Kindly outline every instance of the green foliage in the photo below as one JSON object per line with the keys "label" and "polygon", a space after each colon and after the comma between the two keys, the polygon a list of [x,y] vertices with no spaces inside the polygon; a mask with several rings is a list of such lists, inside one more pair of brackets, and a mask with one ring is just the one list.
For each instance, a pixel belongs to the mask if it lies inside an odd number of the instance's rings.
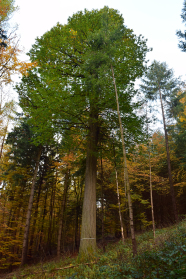
{"label": "green foliage", "polygon": [[183,274],[182,275],[186,275],[186,269],[185,271],[186,263],[185,265],[186,257],[186,247],[185,245],[181,245],[173,242],[165,242],[165,245],[163,249],[159,251],[153,251],[155,250],[147,251],[145,252],[136,258],[135,257],[134,266],[136,267],[135,274],[133,271],[133,278],[180,278],[176,276]]}
{"label": "green foliage", "polygon": [[132,267],[132,270],[127,270],[128,275],[130,271],[132,274],[132,278],[178,278],[185,278],[186,276],[186,241],[186,236],[185,223],[181,224],[177,228],[164,230],[162,231],[162,235],[159,231],[159,236],[155,239],[154,243],[150,242],[148,246],[144,243],[142,243],[141,251],[139,255],[134,258],[131,263]]}
{"label": "green foliage", "polygon": [[32,144],[33,139],[35,135],[32,131],[32,129],[28,124],[28,119],[24,118],[26,119],[22,119],[19,126],[14,127],[14,130],[8,134],[8,137],[6,143],[11,145],[12,146],[10,154],[10,157],[14,160],[16,160],[18,165],[20,165],[24,166],[32,164],[33,166],[35,163],[35,158],[37,154],[39,148]]}
{"label": "green foliage", "polygon": [[[186,35],[186,31],[185,29],[183,33],[180,29],[179,31],[176,32],[178,33],[176,33],[178,37],[180,40],[179,39],[179,43],[178,45],[183,52],[186,52],[186,41],[185,43]],[[181,17],[184,24],[186,25],[186,1],[184,0],[182,12]]]}
{"label": "green foliage", "polygon": [[168,69],[168,67],[166,63],[162,63],[155,60],[154,60],[148,69],[142,80],[143,84],[140,85],[142,91],[149,100],[155,101],[159,95],[161,90],[162,98],[164,100],[169,101],[172,94],[175,96],[175,92],[178,92],[179,87],[178,86],[178,80],[174,78],[173,71],[172,69]]}
{"label": "green foliage", "polygon": [[185,125],[182,123],[178,122],[176,126],[176,133],[173,133],[173,136],[175,140],[176,145],[175,146],[175,152],[178,159],[179,157],[180,165],[182,165],[186,170],[186,134]]}
{"label": "green foliage", "polygon": [[[23,271],[22,275],[28,274],[29,278],[41,278],[41,273],[45,274],[45,278],[60,278],[60,276],[66,278],[86,278],[90,279],[97,278],[133,279],[142,279],[140,278],[153,279],[160,278],[165,279],[186,278],[186,222],[184,221],[177,226],[170,228],[158,230],[156,239],[152,241],[152,236],[151,232],[141,235],[136,239],[139,243],[139,253],[136,257],[132,257],[130,242],[126,241],[125,245],[121,242],[107,246],[108,253],[102,254],[100,251],[95,258],[95,262],[89,262],[78,264],[76,259],[68,258],[63,258],[61,261],[48,263],[27,269]],[[66,265],[67,269],[63,269]]]}
{"label": "green foliage", "polygon": [[114,68],[120,101],[123,122],[125,118],[125,127],[135,132],[134,125],[137,130],[141,127],[140,122],[133,110],[135,106],[131,103],[132,98],[136,93],[133,86],[135,79],[142,76],[145,66],[145,57],[148,50],[146,45],[146,41],[141,37],[136,37],[131,30],[124,26],[122,17],[116,10],[105,7],[102,9],[89,11],[79,12],[68,19],[68,23],[65,25],[58,24],[40,38],[38,38],[29,53],[30,58],[32,62],[37,62],[37,66],[30,71],[28,75],[23,77],[22,81],[17,87],[20,99],[20,104],[25,112],[32,116],[31,120],[36,126],[43,138],[39,137],[40,142],[44,138],[50,140],[52,134],[58,133],[62,134],[64,129],[82,129],[87,132],[88,123],[89,119],[93,117],[92,114],[99,115],[99,126],[103,127],[105,122],[108,130],[118,126],[118,121],[116,113],[116,106],[114,89],[111,71],[111,63]]}
{"label": "green foliage", "polygon": [[175,142],[175,153],[177,158],[179,158],[179,161],[184,168],[185,170],[186,164],[186,131],[185,133],[186,121],[185,114],[186,102],[185,104],[186,96],[185,98],[186,92],[184,87],[183,90],[179,91],[177,95],[175,97],[175,103],[176,103],[174,111],[175,115],[176,121],[175,125],[173,126],[171,130],[173,139]]}

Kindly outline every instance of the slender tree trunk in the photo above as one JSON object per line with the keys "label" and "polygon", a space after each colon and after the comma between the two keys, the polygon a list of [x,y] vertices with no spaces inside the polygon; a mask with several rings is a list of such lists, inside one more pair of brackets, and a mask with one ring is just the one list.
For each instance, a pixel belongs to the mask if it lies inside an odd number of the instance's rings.
{"label": "slender tree trunk", "polygon": [[42,145],[39,149],[36,161],[36,164],[33,177],[31,189],[30,195],[29,202],[26,219],[26,223],[25,228],[23,242],[22,256],[21,265],[22,267],[26,262],[27,258],[28,242],[29,231],[31,215],[32,208],[34,195],[35,185],[37,174],[39,166],[39,163],[41,155],[42,149]]}
{"label": "slender tree trunk", "polygon": [[52,190],[50,202],[50,207],[49,212],[50,212],[48,231],[47,245],[47,249],[50,255],[51,255],[52,251],[51,253],[51,245],[53,233],[52,229],[53,225],[53,216],[54,206],[55,198],[56,184],[56,180],[55,183],[53,178],[52,185]]}
{"label": "slender tree trunk", "polygon": [[123,157],[124,163],[124,174],[126,182],[127,193],[129,210],[129,215],[131,234],[133,251],[133,255],[136,255],[137,253],[137,246],[135,236],[134,226],[133,217],[133,212],[131,196],[130,191],[130,187],[128,173],[127,165],[126,152],[125,146],[123,129],[121,119],[119,107],[119,104],[117,90],[114,74],[114,71],[112,65],[111,66],[112,74],[116,97],[117,109],[118,116],[120,128],[120,132],[122,141]]}
{"label": "slender tree trunk", "polygon": [[3,189],[4,187],[4,182],[1,183],[3,183],[2,188],[1,196],[2,198],[2,202],[4,200],[2,207],[2,214],[1,212],[2,217],[0,217],[1,228],[4,228],[5,226],[5,213],[6,203],[8,199],[7,200],[7,195],[5,193]]}
{"label": "slender tree trunk", "polygon": [[68,169],[65,175],[64,189],[63,194],[63,198],[60,211],[60,216],[59,227],[58,234],[57,251],[57,257],[60,258],[61,244],[62,229],[63,225],[63,220],[65,207],[67,194],[68,189],[69,185],[69,171]]}
{"label": "slender tree trunk", "polygon": [[163,121],[165,137],[166,146],[167,158],[168,171],[170,187],[171,198],[172,198],[173,211],[175,222],[178,222],[178,215],[177,211],[175,195],[174,190],[172,175],[171,170],[170,156],[168,140],[168,136],[167,132],[165,119],[164,110],[163,104],[161,91],[159,87],[159,92],[161,105]]}
{"label": "slender tree trunk", "polygon": [[41,247],[43,250],[42,241],[43,237],[44,225],[45,216],[47,215],[47,203],[48,191],[48,187],[46,187],[45,190],[44,207],[43,205],[43,217],[41,214],[42,219],[41,224],[41,229],[39,231],[38,243],[37,250],[41,250]]}
{"label": "slender tree trunk", "polygon": [[34,219],[31,232],[30,244],[29,245],[30,249],[29,254],[31,257],[33,250],[33,246],[32,248],[34,241],[35,232],[36,220],[37,222],[38,209],[40,197],[42,183],[43,179],[43,174],[40,180],[38,192],[37,198],[35,211],[34,214]]}
{"label": "slender tree trunk", "polygon": [[7,134],[8,124],[9,123],[8,121],[6,128],[5,126],[5,131],[2,142],[0,152],[0,159],[1,159],[3,151],[4,144],[6,135]]}
{"label": "slender tree trunk", "polygon": [[122,240],[123,244],[125,243],[124,234],[124,230],[122,218],[121,211],[120,197],[119,193],[118,180],[118,175],[116,165],[115,167],[116,180],[117,192],[117,197],[118,201],[119,213],[120,222],[121,230]]}
{"label": "slender tree trunk", "polygon": [[82,195],[82,185],[81,187],[80,182],[79,175],[77,181],[78,179],[76,186],[77,184],[77,189],[75,186],[76,203],[76,207],[75,224],[75,244],[76,252],[79,248],[80,242],[80,213],[81,213],[80,211]]}
{"label": "slender tree trunk", "polygon": [[153,200],[152,185],[152,179],[151,164],[151,155],[150,148],[149,133],[148,119],[147,116],[147,108],[146,106],[146,110],[147,126],[147,131],[148,141],[149,157],[149,170],[150,186],[150,195],[151,207],[152,221],[153,233],[155,239],[155,227],[154,212]]}
{"label": "slender tree trunk", "polygon": [[155,227],[154,212],[153,200],[152,187],[152,177],[151,168],[150,153],[150,147],[149,150],[149,168],[150,184],[150,192],[151,208],[152,219],[153,233],[155,239]]}
{"label": "slender tree trunk", "polygon": [[75,210],[76,208],[75,217],[75,226],[74,239],[75,249],[77,252],[79,245],[78,237],[79,223],[79,206],[77,203]]}
{"label": "slender tree trunk", "polygon": [[86,162],[85,183],[84,198],[83,202],[82,221],[81,233],[80,248],[80,258],[86,255],[90,255],[96,251],[96,187],[97,165],[97,140],[98,132],[97,123],[98,115],[95,113],[90,113],[89,133],[88,138],[87,155]]}
{"label": "slender tree trunk", "polygon": [[101,215],[102,231],[102,240],[103,252],[105,252],[105,243],[104,228],[104,202],[103,187],[103,167],[102,156],[101,158]]}
{"label": "slender tree trunk", "polygon": [[115,169],[116,179],[117,195],[118,202],[119,212],[120,223],[121,229],[122,240],[123,244],[125,243],[124,232],[124,228],[122,218],[121,210],[120,197],[119,192],[118,179],[118,175],[116,165],[115,148],[113,145],[114,151],[114,159]]}

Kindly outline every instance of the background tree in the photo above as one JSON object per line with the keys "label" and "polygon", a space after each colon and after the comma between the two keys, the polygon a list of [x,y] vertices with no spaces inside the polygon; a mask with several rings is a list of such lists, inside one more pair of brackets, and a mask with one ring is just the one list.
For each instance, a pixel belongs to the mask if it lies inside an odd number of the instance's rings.
{"label": "background tree", "polygon": [[5,142],[5,140],[8,130],[9,123],[14,119],[15,107],[15,102],[13,100],[3,104],[3,102],[1,99],[0,108],[0,138],[1,142],[0,151],[0,159],[1,159]]}
{"label": "background tree", "polygon": [[183,88],[179,91],[178,92],[173,101],[173,107],[171,110],[174,115],[175,121],[176,121],[172,127],[170,127],[173,132],[172,135],[175,140],[175,145],[176,153],[178,157],[180,160],[181,164],[185,165],[186,160],[185,149],[185,143],[186,145],[185,138],[186,118],[186,95],[185,86],[183,86]]}
{"label": "background tree", "polygon": [[149,68],[147,72],[142,80],[143,84],[141,86],[142,91],[143,91],[148,99],[153,101],[157,99],[159,95],[161,107],[163,122],[165,138],[167,157],[168,173],[170,186],[170,190],[172,198],[173,212],[175,221],[177,222],[178,220],[178,216],[174,191],[172,175],[171,170],[171,166],[169,148],[168,136],[166,119],[165,114],[165,102],[169,101],[171,96],[177,92],[179,90],[178,85],[178,80],[175,79],[173,75],[173,71],[169,69],[166,63],[161,63],[157,61],[154,61]]}
{"label": "background tree", "polygon": [[13,0],[4,0],[0,2],[0,48],[4,48],[7,47],[7,43],[6,41],[8,38],[5,30],[3,29],[7,29],[7,22],[10,18],[10,16],[16,9],[15,5],[14,7],[15,1]]}
{"label": "background tree", "polygon": [[6,139],[10,121],[12,121],[15,116],[16,105],[11,94],[13,77],[16,74],[25,73],[26,70],[34,64],[31,63],[27,63],[19,59],[19,54],[20,56],[21,51],[19,47],[19,39],[16,33],[17,27],[9,27],[9,21],[13,12],[16,11],[17,7],[15,7],[15,0],[4,0],[0,2],[0,138],[1,142],[0,143],[1,147],[0,156],[2,155],[5,139]]}
{"label": "background tree", "polygon": [[3,0],[2,2],[1,0],[0,7],[0,25],[6,24],[6,22],[10,19],[10,15],[18,8],[16,7],[15,6],[15,1],[13,0]]}
{"label": "background tree", "polygon": [[[132,242],[133,250],[133,255],[135,256],[137,253],[137,246],[135,237],[134,224],[133,210],[131,196],[130,184],[128,174],[127,159],[126,154],[126,150],[125,143],[123,126],[122,125],[120,112],[118,96],[117,92],[117,88],[114,75],[114,71],[112,65],[111,66],[112,74],[115,91],[117,107],[117,111],[119,124],[120,128],[120,132],[122,143],[123,156],[124,166],[124,174],[125,184],[127,195],[128,201],[129,213],[130,225]],[[117,179],[117,171],[116,173],[116,181]],[[117,182],[118,184],[118,181]]]}
{"label": "background tree", "polygon": [[[34,169],[32,183],[29,201],[26,220],[26,221],[23,244],[22,261],[22,265],[25,264],[27,255],[28,243],[28,237],[30,225],[30,221],[31,215],[34,196],[34,192],[36,181],[37,174],[39,166],[40,159],[42,151],[42,146],[37,147],[31,144],[31,140],[33,136],[33,133],[32,133],[30,128],[26,122],[26,119],[25,122],[22,122],[22,127],[16,127],[14,131],[11,133],[9,133],[9,137],[6,143],[10,143],[14,144],[14,156],[16,156],[18,162],[19,160],[22,165],[27,165],[32,162]],[[15,140],[16,137],[16,142]]]}
{"label": "background tree", "polygon": [[[178,33],[176,33],[179,39],[179,43],[178,45],[180,49],[184,52],[186,52],[186,30],[182,32],[180,29],[179,31],[176,32]],[[186,1],[184,0],[182,12],[181,17],[184,24],[186,24]]]}

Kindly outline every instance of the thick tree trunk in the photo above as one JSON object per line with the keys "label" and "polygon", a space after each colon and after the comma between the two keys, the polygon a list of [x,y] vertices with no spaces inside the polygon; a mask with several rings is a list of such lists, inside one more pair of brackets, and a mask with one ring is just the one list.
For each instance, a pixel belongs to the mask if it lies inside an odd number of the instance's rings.
{"label": "thick tree trunk", "polygon": [[60,218],[58,234],[57,251],[57,257],[60,258],[61,244],[62,231],[63,223],[64,212],[65,208],[67,193],[69,185],[69,171],[68,169],[65,175],[64,188],[63,194],[63,198],[60,211]]}
{"label": "thick tree trunk", "polygon": [[80,245],[80,249],[79,253],[82,258],[85,256],[90,255],[96,251],[96,187],[97,165],[97,138],[98,134],[97,123],[98,116],[94,113],[90,113],[89,133],[88,137],[87,156],[86,161],[85,184],[84,197],[83,204],[82,219],[81,236]]}
{"label": "thick tree trunk", "polygon": [[28,244],[28,240],[30,224],[31,214],[33,202],[35,186],[36,179],[39,166],[39,163],[41,155],[42,149],[42,145],[39,149],[36,161],[36,164],[33,177],[31,189],[30,195],[29,202],[26,219],[26,223],[25,228],[23,242],[22,256],[21,265],[22,266],[26,263],[27,257]]}
{"label": "thick tree trunk", "polygon": [[164,110],[163,104],[161,91],[159,87],[159,92],[161,105],[163,121],[165,137],[166,149],[167,155],[167,159],[168,171],[170,187],[171,198],[172,198],[173,211],[175,222],[178,222],[178,217],[176,203],[175,195],[174,190],[172,175],[171,170],[170,155],[169,151],[168,136],[167,132],[165,119]]}
{"label": "thick tree trunk", "polygon": [[111,66],[112,74],[115,91],[116,96],[117,110],[119,122],[121,138],[122,140],[123,157],[124,163],[124,175],[126,183],[126,187],[128,200],[129,211],[129,215],[131,234],[133,251],[133,255],[136,255],[137,253],[137,246],[135,236],[134,226],[133,217],[133,212],[131,196],[130,191],[130,187],[128,173],[127,165],[126,152],[125,146],[123,129],[121,119],[119,107],[119,104],[117,90],[114,74],[114,71],[112,65]]}

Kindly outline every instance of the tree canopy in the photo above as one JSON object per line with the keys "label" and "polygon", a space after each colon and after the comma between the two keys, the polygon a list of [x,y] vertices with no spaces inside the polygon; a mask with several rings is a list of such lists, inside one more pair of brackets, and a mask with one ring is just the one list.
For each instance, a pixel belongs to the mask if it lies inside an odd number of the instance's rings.
{"label": "tree canopy", "polygon": [[22,82],[17,88],[20,98],[20,103],[25,112],[30,113],[37,123],[37,129],[40,129],[43,133],[48,129],[54,132],[71,127],[87,127],[87,116],[89,115],[91,104],[95,104],[99,115],[100,121],[104,121],[109,118],[116,121],[118,120],[115,114],[116,107],[112,82],[111,69],[110,65],[113,64],[116,78],[118,84],[119,96],[121,100],[122,110],[126,112],[124,117],[133,116],[135,119],[135,114],[132,114],[131,100],[134,94],[133,83],[137,77],[139,77],[143,74],[145,57],[147,51],[146,42],[140,37],[136,37],[131,30],[125,27],[122,16],[115,10],[106,7],[100,11],[96,10],[79,12],[68,19],[68,24],[64,25],[58,24],[40,38],[38,38],[29,53],[30,58],[32,62],[37,62],[37,66],[30,71],[28,76],[23,77]]}

